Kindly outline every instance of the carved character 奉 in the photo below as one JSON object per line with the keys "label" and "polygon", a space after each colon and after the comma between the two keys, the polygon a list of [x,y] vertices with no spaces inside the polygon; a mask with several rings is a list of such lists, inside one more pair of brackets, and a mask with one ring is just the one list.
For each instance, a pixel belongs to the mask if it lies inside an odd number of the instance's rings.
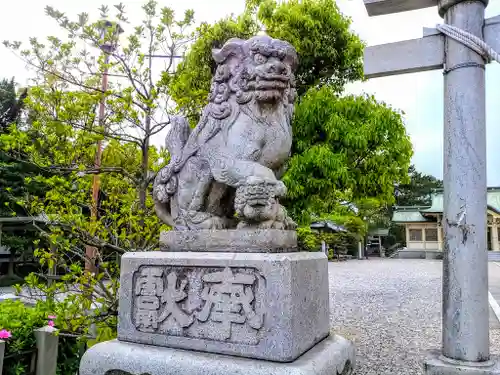
{"label": "carved character \u5949", "polygon": [[209,103],[205,108],[199,123],[192,131],[186,119],[182,117],[172,118],[172,127],[166,139],[166,145],[171,155],[170,163],[159,172],[154,182],[153,193],[156,211],[161,220],[178,230],[215,229],[252,227],[259,228],[292,229],[296,226],[277,199],[287,193],[284,184],[279,180],[289,157],[292,143],[291,121],[296,93],[293,73],[298,62],[296,51],[289,43],[264,36],[256,36],[248,40],[231,39],[219,50],[213,50],[213,57],[217,64],[209,96]]}

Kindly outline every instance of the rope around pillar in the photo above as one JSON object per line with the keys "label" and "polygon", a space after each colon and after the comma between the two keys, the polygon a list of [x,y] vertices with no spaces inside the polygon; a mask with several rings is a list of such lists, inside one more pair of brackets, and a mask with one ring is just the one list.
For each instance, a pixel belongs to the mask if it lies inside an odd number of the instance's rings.
{"label": "rope around pillar", "polygon": [[438,31],[451,38],[463,44],[482,56],[486,63],[488,63],[494,60],[500,63],[500,55],[483,41],[483,40],[472,34],[454,26],[449,25],[445,24],[438,24],[436,27]]}

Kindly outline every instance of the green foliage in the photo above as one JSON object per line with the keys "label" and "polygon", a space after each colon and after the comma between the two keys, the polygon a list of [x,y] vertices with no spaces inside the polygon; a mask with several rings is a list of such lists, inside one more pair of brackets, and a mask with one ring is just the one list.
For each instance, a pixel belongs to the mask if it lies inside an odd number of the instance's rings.
{"label": "green foliage", "polygon": [[308,227],[305,226],[297,228],[298,244],[301,250],[308,251],[320,251],[322,240],[328,245],[330,250],[328,255],[329,259],[333,259],[335,254],[336,255],[354,254],[357,250],[357,245],[359,239],[355,232],[350,231],[346,233],[342,232],[335,233],[312,230]]}
{"label": "green foliage", "polygon": [[300,101],[296,107],[294,123],[294,143],[289,167],[283,179],[289,190],[285,203],[295,218],[302,222],[307,222],[310,217],[320,216],[324,213],[333,212],[342,200],[353,202],[368,198],[375,198],[381,203],[393,203],[394,183],[407,181],[407,171],[412,153],[412,146],[404,127],[401,115],[382,103],[377,102],[373,97],[339,96],[329,85],[319,89],[311,89]]}
{"label": "green foliage", "polygon": [[[0,303],[0,330],[4,329],[11,332],[12,336],[6,340],[6,346],[5,357],[3,365],[3,373],[7,375],[20,375],[29,373],[32,351],[36,350],[36,342],[34,334],[34,330],[47,325],[48,321],[48,316],[54,314],[48,304],[40,302],[34,307],[27,307],[22,302],[6,300]],[[80,344],[75,340],[64,337],[59,337],[58,356],[58,364],[57,373],[61,375],[71,374],[75,373],[78,368],[79,360],[79,348]],[[56,322],[56,327],[58,327],[59,318]]]}
{"label": "green foliage", "polygon": [[396,204],[400,206],[423,206],[431,204],[431,194],[433,190],[443,188],[443,181],[431,175],[427,175],[417,171],[415,166],[411,165],[408,171],[410,181],[407,183],[398,185],[396,191]]}
{"label": "green foliage", "polygon": [[2,79],[0,82],[0,133],[5,132],[8,125],[18,120],[21,114],[23,106],[23,101],[26,97],[27,91],[26,89],[22,90],[18,96],[16,92],[16,84],[14,78],[10,80]]}
{"label": "green foliage", "polygon": [[251,15],[244,13],[235,19],[231,18],[223,19],[212,25],[203,22],[197,29],[197,38],[190,48],[183,61],[178,66],[171,87],[171,94],[177,105],[188,117],[193,123],[197,122],[201,113],[202,109],[207,103],[207,98],[210,88],[212,76],[215,71],[216,65],[212,57],[212,50],[221,48],[225,42],[231,38],[237,38],[246,39],[254,35],[258,30],[258,26]]}
{"label": "green foliage", "polygon": [[[23,161],[19,156],[20,152],[12,152],[8,149],[0,148],[0,217],[6,217],[27,216],[27,211],[20,202],[26,195],[43,195],[44,186],[36,183],[26,183],[24,179],[38,174],[40,170],[31,164]],[[11,136],[10,131],[11,127],[16,125],[23,126],[23,109],[27,91],[22,89],[19,95],[16,91],[16,85],[14,79],[8,80],[3,79],[0,83],[0,136],[4,139]],[[10,279],[14,278],[14,260],[21,255],[29,257],[33,250],[31,244],[39,236],[34,232],[23,228],[23,224],[19,224],[17,229],[2,232],[1,244],[9,248],[12,254],[9,265],[8,271]],[[0,283],[9,284],[8,279],[2,279]],[[10,225],[11,228],[16,225]]]}
{"label": "green foliage", "polygon": [[297,228],[297,233],[298,245],[301,250],[308,251],[316,251],[320,250],[321,242],[317,233],[309,228],[309,226],[302,226]]}
{"label": "green foliage", "polygon": [[289,41],[296,49],[299,56],[299,66],[296,76],[297,89],[300,96],[311,87],[329,85],[337,92],[341,92],[345,83],[362,78],[362,63],[363,45],[357,36],[349,32],[350,19],[341,14],[335,3],[329,0],[293,0],[288,2],[260,1],[248,2],[245,12],[237,17],[223,19],[211,25],[204,23],[197,30],[197,38],[177,70],[171,93],[178,106],[191,120],[195,121],[199,118],[202,108],[206,103],[212,76],[216,68],[212,58],[212,49],[221,47],[229,39],[233,37],[245,39],[255,35],[263,24],[269,36]]}
{"label": "green foliage", "polygon": [[[43,214],[47,219],[45,223],[35,225],[41,239],[34,242],[37,256],[45,274],[58,272],[63,277],[56,279],[32,275],[26,279],[26,284],[43,292],[51,299],[58,293],[69,293],[58,315],[65,317],[60,323],[63,329],[83,335],[88,334],[91,324],[97,324],[99,341],[116,336],[118,269],[119,256],[128,251],[157,250],[160,229],[167,229],[154,214],[150,190],[155,174],[168,159],[165,152],[150,146],[151,137],[164,129],[170,122],[169,89],[174,58],[166,59],[167,69],[161,78],[155,79],[152,66],[152,55],[168,53],[174,55],[180,54],[193,35],[189,30],[193,21],[193,11],[187,11],[179,18],[169,7],[159,7],[157,2],[150,0],[143,5],[143,22],[129,29],[130,33],[119,38],[126,43],[117,44],[118,23],[127,23],[124,6],[116,5],[114,19],[106,7],[100,7],[102,20],[91,20],[88,14],[82,13],[74,20],[52,7],[46,7],[46,14],[57,22],[63,33],[43,41],[33,37],[25,49],[18,41],[3,43],[20,55],[33,70],[33,85],[24,104],[30,120],[25,126],[11,125],[8,132],[0,135],[0,148],[39,169],[35,176],[24,177],[24,184],[36,183],[44,185],[44,195],[25,195],[17,201],[30,215]],[[96,158],[98,141],[103,147],[101,161]],[[98,200],[92,198],[93,186],[98,186]],[[108,72],[109,85],[103,90],[102,82]],[[103,30],[103,19],[111,20],[110,27]]]}
{"label": "green foliage", "polygon": [[293,0],[285,2],[268,1],[261,2],[256,15],[266,28],[267,33],[274,38],[285,40],[291,43],[295,48],[299,56],[299,65],[296,75],[298,96],[300,96],[312,87],[321,87],[326,84],[335,92],[342,92],[344,85],[348,82],[363,79],[362,59],[364,46],[358,37],[350,31],[351,20],[342,14],[334,1],[328,0]]}
{"label": "green foliage", "polygon": [[[60,326],[65,330],[82,334],[88,334],[90,325],[97,321],[100,326],[98,340],[113,337],[116,331],[117,297],[119,274],[117,259],[122,253],[132,250],[157,250],[160,228],[166,229],[153,213],[153,202],[148,192],[145,210],[141,209],[138,198],[139,185],[133,176],[140,174],[141,164],[140,151],[134,144],[123,144],[114,140],[109,142],[103,154],[102,168],[111,168],[109,173],[100,175],[101,193],[97,218],[93,220],[90,214],[92,204],[91,191],[93,175],[86,173],[87,169],[85,162],[86,153],[81,150],[80,163],[72,167],[66,161],[65,157],[73,157],[70,145],[59,144],[62,150],[67,148],[68,153],[58,152],[60,162],[65,161],[69,173],[60,165],[60,173],[48,178],[38,176],[34,179],[43,181],[47,189],[45,197],[31,197],[23,202],[32,213],[44,213],[49,221],[44,225],[35,224],[44,242],[36,242],[35,254],[39,259],[44,270],[56,270],[63,275],[60,280],[50,283],[33,275],[26,279],[27,286],[41,291],[50,297],[62,292],[69,292],[64,308],[57,314],[65,317]],[[156,169],[154,165],[159,159],[159,154],[152,148],[150,155],[151,169]],[[92,262],[95,258],[97,265],[96,274],[91,273],[85,268],[86,262]],[[81,313],[90,310],[92,302],[102,305],[91,314]],[[95,249],[94,259],[88,257],[86,251],[88,245]],[[81,135],[79,131],[68,141],[70,144]],[[38,158],[37,154],[33,151],[33,157]],[[45,155],[40,155],[39,161],[43,159]]]}

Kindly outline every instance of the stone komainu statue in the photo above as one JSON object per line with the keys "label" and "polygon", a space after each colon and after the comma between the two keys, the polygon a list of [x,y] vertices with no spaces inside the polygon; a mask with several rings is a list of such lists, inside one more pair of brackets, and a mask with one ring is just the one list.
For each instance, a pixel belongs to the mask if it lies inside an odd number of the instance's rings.
{"label": "stone komainu statue", "polygon": [[217,64],[209,96],[209,104],[205,107],[200,122],[192,131],[186,119],[182,117],[173,118],[171,130],[166,138],[166,145],[171,157],[170,163],[159,172],[154,182],[153,194],[156,211],[160,219],[177,230],[222,229],[253,227],[258,228],[293,229],[295,225],[277,199],[287,193],[284,184],[279,180],[291,151],[292,139],[291,121],[296,93],[293,73],[298,63],[296,51],[289,43],[264,36],[256,36],[248,40],[231,39],[219,50],[213,50],[213,57]]}

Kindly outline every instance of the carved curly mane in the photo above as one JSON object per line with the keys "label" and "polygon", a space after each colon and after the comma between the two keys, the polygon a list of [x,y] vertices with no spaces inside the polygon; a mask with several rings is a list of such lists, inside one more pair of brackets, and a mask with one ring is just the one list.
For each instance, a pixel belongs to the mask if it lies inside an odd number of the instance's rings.
{"label": "carved curly mane", "polygon": [[158,215],[164,222],[173,225],[168,201],[175,195],[179,185],[177,174],[183,169],[189,159],[213,138],[217,136],[222,137],[221,144],[226,144],[231,127],[242,112],[254,122],[266,122],[265,116],[256,116],[260,109],[266,108],[284,117],[277,121],[290,129],[296,92],[293,73],[298,62],[296,51],[289,43],[264,36],[257,36],[247,40],[233,38],[227,41],[221,49],[211,51],[217,67],[212,79],[210,92],[208,96],[209,104],[204,108],[200,121],[191,132],[188,122],[184,119],[172,119],[172,128],[167,137],[167,147],[171,155],[171,161],[158,175],[155,180],[153,194]]}
{"label": "carved curly mane", "polygon": [[213,50],[213,58],[218,65],[213,78],[209,95],[209,103],[205,109],[206,114],[216,119],[221,120],[229,117],[233,112],[238,110],[239,105],[247,104],[255,98],[255,81],[259,78],[257,72],[254,68],[255,64],[253,57],[257,54],[278,57],[284,60],[289,69],[287,73],[288,81],[286,85],[283,106],[293,106],[296,94],[294,77],[293,72],[297,63],[297,56],[292,46],[286,42],[275,40],[266,36],[258,36],[247,40],[235,38],[228,40],[220,50]]}
{"label": "carved curly mane", "polygon": [[290,126],[296,95],[294,73],[298,60],[295,50],[289,43],[266,36],[257,36],[247,40],[233,38],[227,41],[221,49],[212,51],[214,60],[218,65],[212,81],[210,92],[208,96],[209,103],[205,108],[198,124],[192,132],[185,146],[178,168],[182,167],[187,159],[193,155],[200,147],[220,131],[226,134],[241,110],[252,104],[262,93],[256,90],[256,80],[265,80],[271,78],[258,71],[258,65],[254,60],[255,55],[279,57],[287,68],[286,75],[282,76],[287,79],[282,82],[283,95],[280,102],[286,109],[287,116],[286,120]]}

